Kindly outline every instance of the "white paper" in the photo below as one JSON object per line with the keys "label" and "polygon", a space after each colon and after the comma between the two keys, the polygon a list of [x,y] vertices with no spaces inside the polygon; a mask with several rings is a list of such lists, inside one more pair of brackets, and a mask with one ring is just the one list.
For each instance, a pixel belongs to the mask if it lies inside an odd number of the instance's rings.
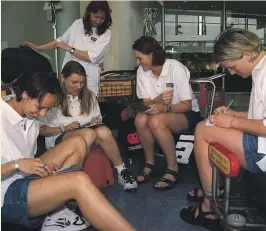
{"label": "white paper", "polygon": [[213,126],[215,125],[208,120],[210,119],[207,119],[206,122],[206,126]]}

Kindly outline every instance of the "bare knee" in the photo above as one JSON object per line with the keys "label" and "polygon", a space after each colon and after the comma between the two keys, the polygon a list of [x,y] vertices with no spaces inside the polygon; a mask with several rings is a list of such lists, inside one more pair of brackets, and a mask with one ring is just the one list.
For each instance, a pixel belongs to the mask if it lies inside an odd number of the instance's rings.
{"label": "bare knee", "polygon": [[87,174],[82,171],[78,172],[74,172],[69,176],[70,184],[71,185],[74,192],[77,193],[81,193],[82,189],[83,191],[84,186],[85,188],[94,187],[94,184],[91,179]]}
{"label": "bare knee", "polygon": [[138,113],[135,119],[135,125],[137,129],[142,129],[147,128],[147,127],[148,123],[147,125],[148,119],[148,115],[145,115],[141,113]]}
{"label": "bare knee", "polygon": [[100,127],[99,127],[95,129],[96,131],[96,138],[99,140],[103,141],[107,141],[114,138],[113,137],[111,130],[108,127],[102,126]]}
{"label": "bare knee", "polygon": [[71,147],[73,151],[74,156],[75,155],[79,155],[82,158],[84,158],[86,154],[87,150],[87,146],[86,142],[84,138],[80,136],[72,136],[74,137],[70,137],[68,140],[69,144],[68,142],[69,147]]}
{"label": "bare knee", "polygon": [[86,142],[87,146],[88,149],[90,145],[91,146],[95,141],[96,137],[96,132],[94,130],[85,128],[86,129],[82,129],[82,133],[81,134],[82,138],[84,138]]}
{"label": "bare knee", "polygon": [[155,116],[150,116],[148,120],[148,124],[150,128],[153,132],[156,132],[158,129],[159,128],[163,125],[162,117],[154,115]]}

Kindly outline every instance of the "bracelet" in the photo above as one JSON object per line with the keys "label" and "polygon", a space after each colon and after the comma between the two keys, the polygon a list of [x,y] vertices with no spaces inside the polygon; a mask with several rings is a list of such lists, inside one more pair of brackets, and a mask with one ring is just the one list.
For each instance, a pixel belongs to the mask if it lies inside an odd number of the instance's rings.
{"label": "bracelet", "polygon": [[62,134],[63,133],[65,132],[65,129],[63,125],[60,125],[59,128]]}

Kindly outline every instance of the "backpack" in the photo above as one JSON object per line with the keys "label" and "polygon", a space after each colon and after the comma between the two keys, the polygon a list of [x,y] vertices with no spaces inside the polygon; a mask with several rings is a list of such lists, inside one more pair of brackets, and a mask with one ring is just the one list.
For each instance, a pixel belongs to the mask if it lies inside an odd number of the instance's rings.
{"label": "backpack", "polygon": [[42,55],[38,53],[29,47],[25,46],[20,46],[22,47],[11,48],[7,48],[2,51],[1,64],[1,80],[5,83],[9,83],[16,79],[18,77],[23,74],[24,75],[29,76],[36,72],[42,72],[46,71],[49,72],[53,72],[52,67],[48,60]]}

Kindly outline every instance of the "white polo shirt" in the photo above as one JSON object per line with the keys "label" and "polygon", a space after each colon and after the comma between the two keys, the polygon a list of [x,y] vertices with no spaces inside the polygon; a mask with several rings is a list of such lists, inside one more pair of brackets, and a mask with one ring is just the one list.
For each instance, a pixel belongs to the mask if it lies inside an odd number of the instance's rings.
{"label": "white polo shirt", "polygon": [[[39,118],[40,122],[40,126],[45,125],[51,127],[58,127],[61,125],[65,126],[75,121],[77,121],[82,125],[83,125],[90,122],[94,117],[101,117],[100,109],[97,101],[95,97],[94,96],[95,107],[92,107],[90,114],[86,115],[80,115],[80,101],[77,95],[76,97],[69,96],[68,100],[69,104],[69,111],[72,116],[68,117],[64,116],[61,111],[62,110],[58,107],[54,107],[52,108],[47,112],[45,117]],[[56,138],[61,134],[55,136],[45,137],[45,141],[47,150],[55,146],[55,142]]]}
{"label": "white polo shirt", "polygon": [[142,66],[139,67],[137,73],[137,94],[138,98],[142,99],[147,98],[153,99],[159,95],[166,90],[166,83],[172,83],[174,87],[173,97],[172,104],[177,104],[181,101],[192,100],[192,110],[196,112],[200,111],[197,100],[194,95],[191,86],[189,82],[190,74],[187,68],[183,64],[176,60],[170,59],[166,59],[165,63],[163,64],[163,68],[161,73],[158,78],[154,77],[151,70],[147,71],[143,70]]}
{"label": "white polo shirt", "polygon": [[111,45],[111,32],[109,29],[103,34],[99,36],[96,32],[96,28],[94,26],[92,29],[92,35],[85,35],[85,33],[82,19],[79,19],[74,21],[74,22],[62,36],[57,39],[58,42],[62,41],[70,46],[83,51],[87,51],[91,62],[87,62],[80,59],[76,57],[69,52],[66,52],[64,58],[62,68],[69,60],[74,60],[80,63],[85,69],[87,77],[87,84],[89,89],[93,91],[96,96],[98,95],[99,89],[100,72],[101,72],[99,65],[103,63],[104,57],[107,53]]}
{"label": "white polo shirt", "polygon": [[[252,72],[252,89],[251,91],[249,107],[248,116],[249,119],[262,120],[263,120],[264,126],[266,126],[266,54],[261,61],[255,67]],[[266,155],[266,136],[262,137],[258,137],[258,152]],[[262,171],[266,172],[266,156],[256,164],[260,167]]]}
{"label": "white polo shirt", "polygon": [[[39,134],[39,122],[36,120],[29,120],[31,119],[21,117],[11,106],[4,101],[5,100],[0,99],[1,109],[1,165],[11,161],[15,160],[19,158],[33,158],[37,150],[37,138]],[[10,185],[16,180],[22,178],[26,175],[20,172],[15,172],[15,173],[6,178],[1,180],[1,208],[3,205],[4,197],[7,190]]]}

